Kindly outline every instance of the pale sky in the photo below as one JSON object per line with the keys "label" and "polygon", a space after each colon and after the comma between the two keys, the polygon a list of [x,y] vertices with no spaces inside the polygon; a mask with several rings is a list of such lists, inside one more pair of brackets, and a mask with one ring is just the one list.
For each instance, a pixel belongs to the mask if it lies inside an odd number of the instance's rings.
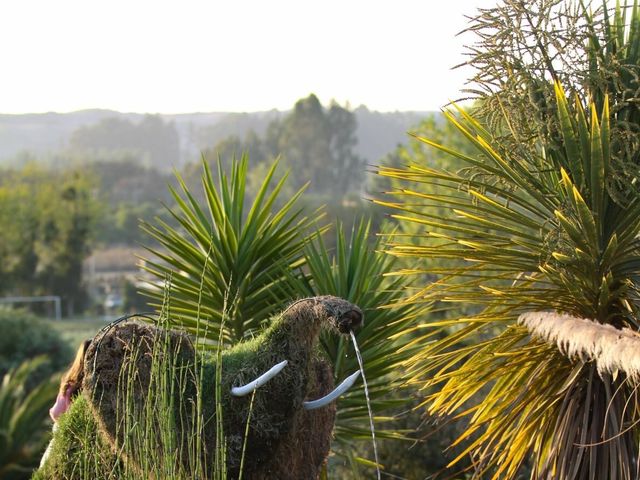
{"label": "pale sky", "polygon": [[470,72],[462,69],[451,71],[451,67],[463,61],[462,45],[474,39],[471,35],[454,36],[468,24],[463,14],[473,14],[479,6],[492,6],[496,0],[321,0],[179,1],[115,0],[2,0],[0,4],[0,113],[65,112],[90,108],[102,108],[128,112],[172,113],[222,111],[290,110],[296,100],[313,92],[326,104],[331,99],[356,107],[363,103],[373,110],[437,110],[451,99],[457,99]]}

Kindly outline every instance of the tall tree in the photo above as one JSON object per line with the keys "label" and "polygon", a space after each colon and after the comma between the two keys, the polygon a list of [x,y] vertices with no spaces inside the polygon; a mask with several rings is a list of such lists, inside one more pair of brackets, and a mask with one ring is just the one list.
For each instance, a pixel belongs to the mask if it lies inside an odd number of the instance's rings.
{"label": "tall tree", "polygon": [[[205,150],[204,155],[207,160],[214,161],[219,157],[225,161],[244,152],[249,152],[252,159],[252,168],[259,164],[267,164],[277,157],[281,157],[283,165],[291,170],[290,178],[292,187],[299,188],[309,181],[308,191],[313,194],[329,196],[339,201],[349,194],[358,196],[362,189],[364,160],[355,153],[357,121],[353,112],[333,101],[328,108],[323,107],[317,97],[312,94],[296,102],[293,110],[282,119],[274,119],[267,128],[263,139],[252,130],[242,139],[233,135],[220,142],[212,149]],[[192,165],[189,170],[195,173],[198,169]],[[185,180],[193,176],[187,172]]]}
{"label": "tall tree", "polygon": [[300,183],[310,180],[310,192],[327,194],[339,199],[352,192],[359,194],[362,186],[362,174],[363,160],[353,151],[357,143],[356,133],[357,123],[354,113],[332,101],[328,110],[324,108],[314,94],[297,102],[292,113],[285,118],[280,129],[272,128],[269,132],[277,132],[278,138],[276,145],[285,162],[294,172],[294,181]]}
{"label": "tall tree", "polygon": [[277,141],[277,147],[282,156],[285,163],[292,170],[293,184],[300,185],[310,180],[309,192],[318,193],[322,191],[324,176],[321,171],[331,166],[330,131],[327,119],[324,110],[317,97],[313,94],[306,98],[299,100],[295,105],[293,110],[283,121]]}
{"label": "tall tree", "polygon": [[331,162],[327,169],[328,177],[326,181],[332,195],[342,197],[350,193],[360,194],[364,175],[364,160],[356,154],[355,149],[357,142],[356,130],[357,126],[357,121],[353,112],[341,106],[333,100],[326,114],[329,134]]}
{"label": "tall tree", "polygon": [[0,172],[0,255],[2,274],[0,284],[0,292],[29,295],[55,294],[61,296],[69,313],[73,311],[83,299],[84,294],[82,282],[82,261],[88,255],[91,235],[96,213],[96,204],[93,198],[92,181],[79,171],[53,172],[31,164],[19,170]]}
{"label": "tall tree", "polygon": [[93,221],[91,207],[91,194],[85,179],[77,172],[73,172],[56,188],[51,193],[54,201],[50,198],[42,200],[49,202],[47,206],[41,204],[41,236],[36,248],[39,259],[39,263],[35,278],[40,286],[42,293],[57,295],[64,299],[68,315],[72,315],[84,300],[85,293],[82,281],[82,269],[83,261],[89,253],[89,240]]}

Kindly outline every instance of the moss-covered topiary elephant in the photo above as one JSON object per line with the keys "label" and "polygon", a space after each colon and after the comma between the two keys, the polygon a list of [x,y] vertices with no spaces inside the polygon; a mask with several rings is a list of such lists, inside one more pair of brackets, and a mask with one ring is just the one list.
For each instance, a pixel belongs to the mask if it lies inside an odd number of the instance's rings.
{"label": "moss-covered topiary elephant", "polygon": [[[226,468],[227,478],[254,479],[316,479],[329,452],[335,416],[335,402],[316,408],[314,400],[330,394],[334,388],[331,367],[317,352],[320,329],[346,334],[362,322],[362,313],[358,307],[336,297],[324,296],[297,301],[288,308],[259,336],[223,352],[219,380],[215,353],[196,354],[187,335],[133,322],[115,325],[96,337],[86,351],[82,392],[58,422],[48,457],[34,478],[178,478],[219,478]],[[282,370],[253,392],[240,397],[255,386],[255,378],[278,369]]]}

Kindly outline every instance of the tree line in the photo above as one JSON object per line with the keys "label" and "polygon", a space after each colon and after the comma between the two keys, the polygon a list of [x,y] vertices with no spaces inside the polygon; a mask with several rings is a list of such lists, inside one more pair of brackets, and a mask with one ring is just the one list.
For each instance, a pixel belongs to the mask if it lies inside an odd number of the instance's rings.
{"label": "tree line", "polygon": [[[196,182],[201,172],[201,159],[196,159],[175,173],[165,168],[177,163],[179,143],[175,125],[150,114],[137,124],[127,119],[107,118],[94,125],[79,128],[71,136],[69,154],[60,153],[47,164],[28,157],[23,165],[0,170],[0,295],[62,295],[66,313],[77,311],[86,303],[82,282],[82,264],[92,247],[117,244],[134,245],[146,241],[138,225],[140,220],[158,217],[171,221],[162,204],[171,205],[173,200],[167,187],[176,183],[176,173],[189,182]],[[324,108],[315,94],[298,101],[290,114],[272,120],[263,136],[251,130],[242,140],[233,135],[204,150],[202,159],[212,165],[219,158],[226,162],[246,151],[252,159],[251,174],[253,184],[258,185],[266,170],[278,156],[284,170],[290,170],[288,184],[295,190],[310,180],[308,191],[318,198],[318,202],[339,203],[344,197],[358,198],[362,189],[364,160],[354,153],[356,125],[354,113],[334,102]]]}

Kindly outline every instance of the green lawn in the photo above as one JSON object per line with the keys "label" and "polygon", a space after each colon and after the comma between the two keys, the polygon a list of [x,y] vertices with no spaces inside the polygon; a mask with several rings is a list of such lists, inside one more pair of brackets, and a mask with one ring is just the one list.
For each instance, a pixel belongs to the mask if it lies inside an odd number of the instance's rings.
{"label": "green lawn", "polygon": [[68,342],[75,351],[81,342],[87,339],[91,339],[98,331],[110,321],[115,320],[116,317],[103,318],[89,317],[88,318],[66,319],[59,321],[51,321],[51,326],[61,334],[64,340]]}

